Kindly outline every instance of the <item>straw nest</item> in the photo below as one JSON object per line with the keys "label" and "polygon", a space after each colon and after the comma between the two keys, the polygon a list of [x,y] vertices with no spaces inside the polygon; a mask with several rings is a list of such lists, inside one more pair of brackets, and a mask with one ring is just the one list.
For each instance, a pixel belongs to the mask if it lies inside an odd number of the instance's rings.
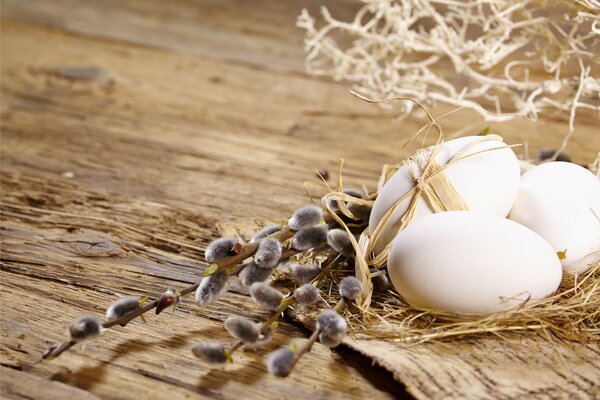
{"label": "straw nest", "polygon": [[555,294],[532,306],[525,302],[517,309],[501,312],[479,317],[453,314],[430,310],[415,309],[404,301],[393,289],[384,294],[375,295],[369,308],[361,314],[356,314],[350,322],[354,332],[358,335],[409,343],[442,340],[487,334],[492,334],[502,337],[503,333],[519,331],[542,331],[562,340],[587,342],[600,341],[600,263],[596,263],[588,272],[581,276],[565,275],[559,288]]}
{"label": "straw nest", "polygon": [[[337,200],[338,208],[347,216],[351,215],[347,203],[357,203],[363,205],[372,205],[377,197],[377,192],[368,195],[361,200],[343,193],[342,169],[344,160],[340,160],[336,188],[329,187],[326,183],[319,188],[328,192],[321,198],[325,207],[336,221],[350,232],[362,232],[354,242],[356,253],[354,272],[366,287],[365,294],[356,304],[356,312],[348,318],[354,334],[363,339],[379,339],[407,343],[447,340],[491,334],[501,337],[510,332],[528,332],[545,335],[550,340],[554,339],[587,343],[600,342],[600,260],[583,274],[573,275],[565,273],[558,289],[553,295],[534,303],[527,300],[516,308],[483,316],[460,315],[432,310],[416,309],[401,298],[393,288],[384,293],[373,293],[369,269],[374,267],[385,268],[385,261],[371,258],[367,227],[344,222],[331,208],[332,200]],[[352,265],[339,269],[329,277],[329,282],[325,282],[326,287],[333,288],[340,279],[352,273]],[[438,130],[439,136],[436,146],[443,144],[443,135],[440,125],[430,116],[430,122],[407,142],[404,147],[422,133],[434,127]],[[378,185],[380,189],[398,167],[385,165]],[[324,289],[324,300],[333,305],[340,297],[335,291]],[[306,185],[313,193],[317,185],[313,184]]]}

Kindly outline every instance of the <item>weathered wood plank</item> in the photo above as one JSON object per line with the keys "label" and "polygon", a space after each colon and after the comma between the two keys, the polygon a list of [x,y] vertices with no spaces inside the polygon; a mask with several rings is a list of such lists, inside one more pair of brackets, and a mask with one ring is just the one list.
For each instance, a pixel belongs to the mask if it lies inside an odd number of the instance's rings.
{"label": "weathered wood plank", "polygon": [[[162,2],[133,1],[123,2],[117,0],[76,2],[69,0],[42,1],[32,0],[26,3],[12,0],[3,0],[3,17],[58,27],[81,34],[188,53],[205,57],[223,59],[229,62],[291,70],[303,72],[303,54],[301,33],[294,22],[302,7],[306,7],[313,12],[317,12],[322,2],[318,0],[304,0],[293,3],[270,0],[257,3],[232,0],[217,0],[201,1],[179,0],[166,3]],[[351,18],[360,5],[353,1],[336,0],[338,14]]]}
{"label": "weathered wood plank", "polygon": [[76,398],[84,400],[99,400],[99,398],[87,391],[78,389],[72,386],[55,381],[48,382],[48,380],[39,377],[6,367],[2,366],[0,369],[0,374],[2,377],[2,383],[0,387],[0,395],[6,399],[29,399],[33,398],[41,400],[54,400],[60,398]]}
{"label": "weathered wood plank", "polygon": [[[186,300],[179,312],[109,334],[50,363],[37,363],[47,342],[63,339],[64,325],[78,313],[91,309],[101,312],[116,294],[143,293],[158,295],[165,287],[185,285],[199,278],[202,249],[215,234],[214,223],[253,215],[282,217],[306,201],[302,182],[314,178],[314,169],[335,170],[338,156],[347,158],[346,185],[375,185],[382,163],[391,162],[403,137],[416,131],[424,121],[414,118],[396,124],[389,113],[347,95],[347,86],[312,78],[302,73],[302,32],[294,27],[295,18],[303,4],[316,11],[320,0],[294,2],[184,1],[162,2],[3,0],[2,5],[1,199],[2,303],[2,363],[24,371],[8,375],[13,383],[2,395],[37,397],[34,389],[28,392],[27,381],[63,382],[106,398],[147,397],[158,398],[186,397],[245,398],[272,396],[289,399],[304,396],[351,398],[402,396],[403,388],[382,368],[365,368],[365,359],[343,350],[332,353],[318,345],[302,362],[302,370],[286,381],[269,377],[258,358],[264,354],[240,353],[240,363],[213,371],[192,358],[187,348],[194,339],[224,337],[221,322],[230,312],[259,315],[243,296],[231,292],[217,305],[201,310]],[[537,123],[519,121],[492,127],[512,142],[528,141],[532,150],[561,143],[565,122],[558,119]],[[584,119],[568,148],[576,162],[590,162],[600,148],[595,122]],[[396,378],[407,382],[414,396],[432,396],[430,377],[414,371]],[[487,124],[462,112],[441,121],[449,134],[472,124],[474,133]],[[304,337],[304,331],[285,323],[273,347]],[[353,16],[354,2],[334,1],[338,15]],[[437,116],[448,110],[433,110]]]}
{"label": "weathered wood plank", "polygon": [[[30,108],[35,107],[37,119],[51,115],[59,133],[82,132],[97,135],[96,149],[110,139],[102,138],[108,133],[120,136],[122,141],[136,137],[143,137],[147,146],[158,141],[167,142],[180,152],[183,147],[193,152],[175,153],[181,167],[197,171],[211,167],[209,163],[231,157],[239,163],[229,162],[229,166],[247,167],[257,164],[251,171],[281,175],[278,183],[294,184],[299,171],[306,180],[315,168],[334,168],[338,156],[349,160],[348,172],[351,178],[357,174],[366,181],[374,180],[382,163],[393,161],[401,141],[421,127],[423,120],[410,119],[399,125],[391,119],[392,115],[351,97],[344,86],[325,83],[280,71],[260,70],[244,66],[228,65],[227,75],[223,77],[223,61],[201,60],[154,49],[142,48],[74,36],[4,20],[5,54],[9,55],[2,65],[4,92],[12,94],[5,106],[12,105],[11,113],[5,114],[6,120],[27,118],[30,125],[37,121]],[[532,152],[543,146],[558,145],[564,134],[564,123],[560,121],[529,123],[521,120],[497,127],[510,143],[528,141]],[[600,146],[600,139],[592,127],[580,124],[569,148],[578,162],[590,162]],[[95,81],[75,82],[48,73],[65,65],[84,67],[97,66],[114,80],[111,85],[99,86]],[[472,133],[487,124],[467,113],[442,119],[445,130],[450,133],[473,124]],[[37,53],[39,61],[31,60],[26,54]],[[133,71],[132,60],[144,60]],[[41,39],[47,44],[43,49],[37,47]],[[198,161],[198,154],[207,159]],[[440,109],[438,115],[448,110]]]}
{"label": "weathered wood plank", "polygon": [[[151,204],[128,204],[125,198],[113,195],[117,207],[113,209],[103,201],[103,195],[70,185],[71,196],[79,197],[83,203],[79,206],[70,202],[69,187],[46,182],[48,190],[39,193],[35,186],[41,182],[25,177],[13,182],[4,172],[3,187],[9,189],[2,197],[2,300],[1,327],[3,340],[0,348],[3,364],[85,389],[106,398],[152,397],[161,398],[198,394],[213,398],[252,398],[287,393],[289,382],[268,375],[262,359],[268,351],[304,336],[296,327],[283,323],[272,345],[256,354],[240,352],[236,356],[236,363],[223,369],[213,369],[195,359],[189,350],[195,340],[229,341],[221,323],[231,313],[266,318],[265,313],[256,309],[246,297],[232,293],[216,304],[199,309],[186,297],[175,314],[163,313],[160,318],[148,315],[148,326],[136,321],[129,327],[108,331],[98,339],[77,347],[52,362],[40,362],[41,353],[49,343],[64,340],[64,327],[76,315],[89,311],[100,314],[119,295],[130,294],[158,296],[167,287],[181,287],[198,280],[202,267],[192,258],[198,255],[184,246],[162,249],[147,241],[155,231],[162,231],[164,243],[173,246],[167,239],[171,235],[187,238],[185,223],[172,225],[177,214],[183,219],[191,216],[184,211]],[[384,397],[403,392],[390,376],[384,379],[369,376],[381,390],[356,373],[356,369],[360,364],[355,355],[339,354],[345,362],[331,362],[331,351],[321,346],[311,357],[307,357],[301,374],[294,378],[300,388],[293,391],[295,397],[302,392],[344,398],[370,396]],[[60,193],[65,201],[63,212],[11,201],[11,195],[32,199],[44,193],[50,199]],[[197,226],[191,230],[207,237],[212,228]],[[101,214],[113,214],[113,220],[102,221]],[[81,214],[69,209],[84,206],[86,212]],[[96,243],[102,250],[90,250],[89,242]],[[97,230],[92,232],[88,227],[91,222]],[[336,384],[344,385],[333,393]],[[22,383],[14,383],[22,389]]]}
{"label": "weathered wood plank", "polygon": [[558,340],[549,341],[547,337],[529,334],[505,334],[501,337],[487,336],[444,343],[430,343],[411,345],[359,337],[348,342],[351,347],[375,359],[381,365],[394,372],[396,378],[404,383],[411,394],[418,398],[440,399],[455,398],[500,399],[526,398],[547,399],[551,398],[596,399],[600,396],[600,353],[597,344],[566,343]]}

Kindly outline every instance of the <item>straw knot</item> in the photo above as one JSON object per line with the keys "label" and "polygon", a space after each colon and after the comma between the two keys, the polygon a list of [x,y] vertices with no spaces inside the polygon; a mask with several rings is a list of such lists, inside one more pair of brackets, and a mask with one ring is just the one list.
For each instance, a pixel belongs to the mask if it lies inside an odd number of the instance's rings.
{"label": "straw knot", "polygon": [[425,189],[425,184],[421,178],[415,178],[414,181],[415,185],[415,189],[418,194],[422,193]]}

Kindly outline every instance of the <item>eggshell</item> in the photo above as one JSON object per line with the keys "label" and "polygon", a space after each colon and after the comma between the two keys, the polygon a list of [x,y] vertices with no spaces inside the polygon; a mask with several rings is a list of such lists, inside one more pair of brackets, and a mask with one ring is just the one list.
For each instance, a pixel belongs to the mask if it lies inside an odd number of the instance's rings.
{"label": "eggshell", "polygon": [[530,304],[553,293],[561,283],[562,271],[560,261],[553,248],[541,237],[531,230],[508,219],[481,212],[467,211],[451,211],[434,214],[415,221],[398,234],[394,240],[388,258],[388,272],[394,286],[402,297],[415,307],[464,314],[486,314],[520,306],[527,299]]}
{"label": "eggshell", "polygon": [[535,231],[549,242],[556,252],[566,251],[562,264],[565,271],[573,273],[581,273],[600,260],[600,193],[600,180],[588,170],[575,164],[566,162],[550,162],[537,166],[522,176],[520,188],[516,200],[510,213],[509,218]]}
{"label": "eggshell", "polygon": [[[511,148],[507,147],[502,149],[483,152],[456,162],[446,168],[445,172],[454,188],[471,210],[481,211],[504,217],[508,214],[515,199],[518,190],[520,178],[520,168],[518,160]],[[372,209],[369,224],[369,230],[372,234],[378,223],[389,209],[403,196],[415,186],[407,167],[403,165],[388,181],[380,191]],[[441,166],[446,164],[458,153],[474,142],[482,140],[480,136],[469,136],[445,142],[436,158],[436,163]],[[380,252],[393,238],[399,226],[401,218],[406,212],[411,199],[407,199],[399,206],[379,240],[375,244],[374,249],[376,253]],[[473,145],[464,155],[476,153],[488,149],[506,146],[501,140],[489,140]],[[422,195],[411,221],[413,221],[433,213]]]}

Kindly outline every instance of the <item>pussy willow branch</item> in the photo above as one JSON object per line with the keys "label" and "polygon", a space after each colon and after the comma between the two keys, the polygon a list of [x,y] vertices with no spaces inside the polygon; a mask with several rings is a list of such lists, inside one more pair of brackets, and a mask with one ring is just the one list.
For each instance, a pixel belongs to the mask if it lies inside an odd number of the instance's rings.
{"label": "pussy willow branch", "polygon": [[[217,271],[222,271],[227,270],[229,275],[235,275],[240,272],[243,267],[241,264],[244,260],[252,256],[256,251],[260,241],[246,244],[238,254],[227,258],[217,263],[218,267]],[[159,304],[159,300],[154,300],[141,307],[117,319],[102,323],[102,329],[108,329],[120,324],[124,326],[132,320],[156,308]],[[51,359],[57,357],[75,345],[78,342],[70,340],[59,344],[51,344],[42,355],[42,359]],[[283,242],[294,235],[295,231],[287,228],[269,236]],[[179,297],[195,292],[200,283],[195,283],[179,291]],[[282,254],[281,261],[301,252],[293,249],[287,249]]]}
{"label": "pussy willow branch", "polygon": [[[268,320],[263,323],[260,329],[261,335],[274,324],[284,311],[296,301],[294,296],[292,295],[284,299],[283,299],[280,306]],[[310,283],[316,286],[337,264],[337,262],[341,256],[338,254],[331,254],[324,263],[324,266],[321,271]],[[239,341],[225,350],[229,356],[243,346],[244,342],[243,341]]]}
{"label": "pussy willow branch", "polygon": [[[225,271],[227,268],[237,266],[249,257],[253,256],[257,249],[260,242],[260,239],[258,241],[246,244],[238,254],[234,255],[216,263],[218,267],[217,271]],[[276,239],[283,243],[285,241],[291,238],[295,233],[295,231],[288,228],[285,228],[273,234],[268,236],[271,238]]]}
{"label": "pussy willow branch", "polygon": [[[157,307],[159,300],[154,300],[135,310],[122,316],[120,318],[102,323],[102,329],[108,329],[118,325],[122,325],[124,326],[132,320],[141,315]],[[64,342],[59,345],[55,344],[50,345],[42,355],[42,359],[52,359],[57,357],[79,342],[73,340]],[[200,283],[196,283],[185,288],[179,291],[179,297],[194,292]]]}
{"label": "pussy willow branch", "polygon": [[[317,340],[322,330],[316,328],[307,341],[298,349],[294,355],[294,357],[290,364],[289,368],[290,372],[303,355],[311,350],[312,347]],[[346,308],[347,304],[346,300],[342,297],[335,306],[334,309],[336,312],[340,313]]]}
{"label": "pussy willow branch", "polygon": [[[253,255],[256,251],[261,240],[258,241],[246,244],[239,253],[223,260],[217,263],[218,267],[216,271],[224,271],[228,268],[238,266],[242,262]],[[279,240],[282,243],[291,238],[297,232],[289,228],[285,228],[269,236],[271,238]],[[329,223],[334,220],[326,212],[323,218],[325,223]],[[286,253],[291,253],[288,249],[282,256],[282,260]],[[300,253],[296,250],[294,254],[295,254]],[[293,254],[289,254],[288,258],[292,256]],[[239,270],[238,271],[230,275],[236,274]]]}

